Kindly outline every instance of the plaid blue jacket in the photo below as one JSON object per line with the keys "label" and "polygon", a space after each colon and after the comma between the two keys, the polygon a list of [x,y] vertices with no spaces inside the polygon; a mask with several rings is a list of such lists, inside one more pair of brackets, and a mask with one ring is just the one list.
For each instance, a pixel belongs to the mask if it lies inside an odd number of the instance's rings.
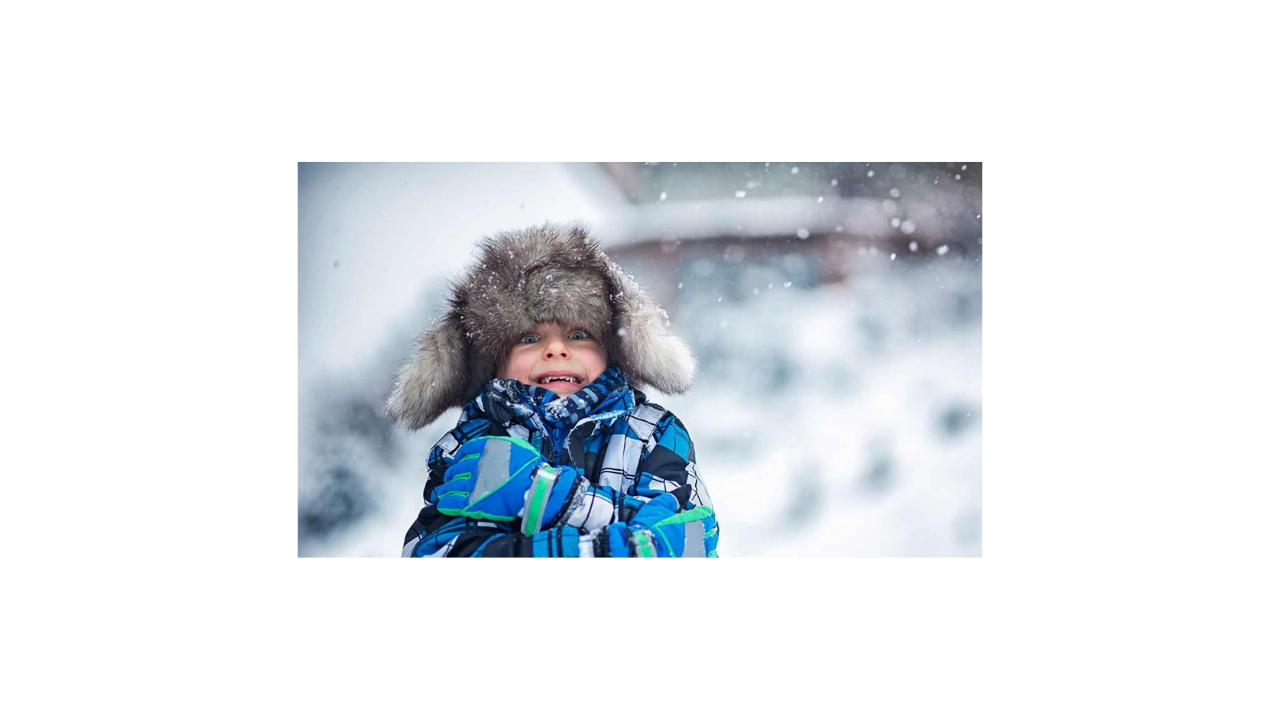
{"label": "plaid blue jacket", "polygon": [[[715,557],[719,530],[710,499],[697,472],[693,444],[681,420],[634,389],[620,368],[614,366],[576,394],[561,399],[549,391],[512,380],[494,379],[464,407],[457,426],[437,442],[428,456],[424,506],[405,536],[403,557],[578,557],[635,556],[638,552],[626,524],[651,499],[670,492],[683,510],[662,524],[668,526],[650,534],[665,555]],[[517,522],[506,523],[441,514],[433,505],[433,492],[443,481],[447,462],[464,443],[482,436],[513,436],[527,441],[553,465],[572,465],[583,475],[561,511],[532,536],[521,533]]]}

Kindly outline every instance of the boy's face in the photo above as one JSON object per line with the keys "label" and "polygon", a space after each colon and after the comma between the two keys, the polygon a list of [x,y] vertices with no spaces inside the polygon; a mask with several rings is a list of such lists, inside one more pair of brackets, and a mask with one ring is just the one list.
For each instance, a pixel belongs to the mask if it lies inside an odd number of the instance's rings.
{"label": "boy's face", "polygon": [[512,349],[504,365],[498,372],[501,379],[515,379],[525,384],[546,388],[561,397],[573,394],[598,377],[607,367],[607,355],[601,343],[580,328],[563,326],[557,323],[540,323],[537,327],[526,333]]}

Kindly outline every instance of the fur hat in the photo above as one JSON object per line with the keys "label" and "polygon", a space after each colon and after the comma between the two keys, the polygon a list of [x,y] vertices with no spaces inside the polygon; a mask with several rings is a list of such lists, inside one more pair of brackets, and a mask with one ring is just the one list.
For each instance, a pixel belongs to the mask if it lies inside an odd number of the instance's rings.
{"label": "fur hat", "polygon": [[521,335],[542,322],[580,325],[603,343],[612,364],[619,364],[633,382],[654,387],[666,393],[683,393],[691,386],[697,363],[687,346],[669,332],[667,313],[605,254],[583,224],[555,225],[549,223],[485,238],[479,243],[478,262],[452,284],[444,316],[418,336],[412,358],[399,369],[386,409],[389,416],[415,430],[427,425],[449,408],[469,401],[495,374]]}

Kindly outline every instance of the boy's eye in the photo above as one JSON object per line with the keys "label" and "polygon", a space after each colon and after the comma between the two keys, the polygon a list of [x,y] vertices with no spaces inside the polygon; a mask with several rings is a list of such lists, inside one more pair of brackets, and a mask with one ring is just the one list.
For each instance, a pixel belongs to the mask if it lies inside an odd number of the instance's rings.
{"label": "boy's eye", "polygon": [[589,335],[585,331],[579,330],[575,330],[568,335],[569,339],[574,340],[584,340],[589,338]]}
{"label": "boy's eye", "polygon": [[528,334],[520,338],[520,344],[530,344],[538,342],[538,337],[533,334]]}

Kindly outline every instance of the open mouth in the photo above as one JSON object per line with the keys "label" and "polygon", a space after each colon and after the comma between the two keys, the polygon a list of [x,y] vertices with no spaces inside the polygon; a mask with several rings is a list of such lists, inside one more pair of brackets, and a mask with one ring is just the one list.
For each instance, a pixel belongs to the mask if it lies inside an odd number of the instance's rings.
{"label": "open mouth", "polygon": [[555,373],[548,373],[535,378],[536,383],[540,385],[554,386],[558,385],[563,386],[576,386],[581,384],[582,378],[574,374],[557,372]]}

